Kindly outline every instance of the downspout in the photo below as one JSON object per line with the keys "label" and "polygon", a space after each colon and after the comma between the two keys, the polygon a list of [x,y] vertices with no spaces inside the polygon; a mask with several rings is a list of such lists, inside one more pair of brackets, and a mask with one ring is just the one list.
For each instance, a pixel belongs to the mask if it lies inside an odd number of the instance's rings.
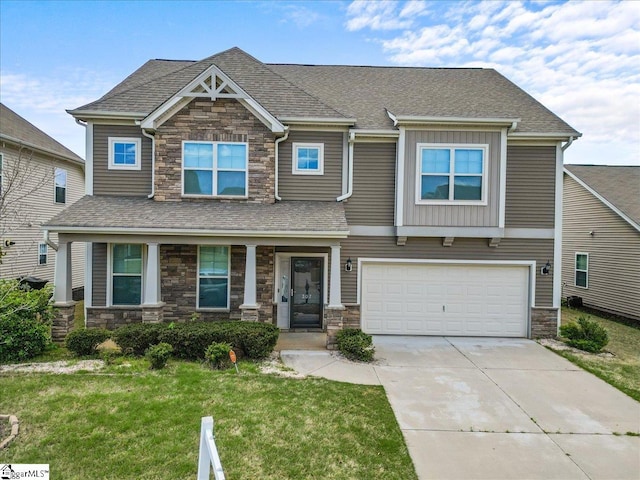
{"label": "downspout", "polygon": [[143,135],[151,140],[152,150],[152,183],[151,192],[148,196],[149,199],[153,198],[155,194],[155,139],[154,135],[152,135],[146,132],[145,129],[141,129]]}
{"label": "downspout", "polygon": [[289,135],[289,128],[285,126],[285,135],[275,140],[275,192],[274,196],[277,201],[281,201],[282,200],[279,194],[279,143],[280,143],[288,139]]}
{"label": "downspout", "polygon": [[512,122],[511,128],[510,126],[508,129],[507,134],[509,134],[513,132],[517,127],[518,123],[517,121]]}
{"label": "downspout", "polygon": [[347,199],[351,197],[353,193],[353,157],[355,137],[355,132],[351,131],[349,136],[348,155],[348,160],[347,158],[348,166],[348,187],[347,191],[344,195],[337,197],[336,201],[340,202]]}
{"label": "downspout", "polygon": [[570,138],[569,136],[569,141],[563,146],[561,148],[563,152],[572,144],[576,137],[571,136]]}
{"label": "downspout", "polygon": [[77,118],[75,118],[75,122],[79,125],[86,128],[87,124],[88,123],[84,122],[81,120]]}
{"label": "downspout", "polygon": [[56,244],[50,239],[48,230],[43,230],[43,239],[45,243],[49,246],[55,251],[57,252],[58,250],[59,245]]}

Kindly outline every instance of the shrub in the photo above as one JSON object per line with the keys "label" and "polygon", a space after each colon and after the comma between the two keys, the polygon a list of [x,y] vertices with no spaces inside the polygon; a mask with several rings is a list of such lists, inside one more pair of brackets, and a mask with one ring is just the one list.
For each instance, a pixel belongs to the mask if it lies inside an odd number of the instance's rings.
{"label": "shrub", "polygon": [[159,337],[161,332],[170,327],[166,324],[160,324],[141,323],[137,324],[132,324],[118,328],[112,332],[112,338],[124,353],[132,354],[138,356],[142,356],[150,346],[160,343]]}
{"label": "shrub", "polygon": [[600,352],[603,347],[607,345],[609,340],[607,330],[598,323],[583,316],[579,316],[577,323],[569,323],[560,327],[560,332],[562,336],[567,338],[567,344],[573,347],[586,351],[594,353]]}
{"label": "shrub", "polygon": [[50,343],[50,323],[54,315],[53,309],[49,302],[51,295],[51,287],[46,287],[40,290],[31,289],[27,286],[20,286],[19,281],[9,280],[0,280],[0,362],[21,361],[31,358],[43,352]]}
{"label": "shrub", "polygon": [[353,360],[368,362],[372,361],[375,351],[372,343],[372,339],[371,335],[366,334],[359,329],[346,329],[339,331],[336,338],[339,351],[347,358]]}
{"label": "shrub", "polygon": [[215,369],[221,369],[228,368],[231,363],[229,353],[232,349],[232,347],[229,343],[221,342],[214,342],[205,350],[205,359],[210,366]]}
{"label": "shrub", "polygon": [[111,337],[111,331],[104,329],[88,329],[78,329],[71,332],[67,335],[65,342],[68,349],[78,356],[96,355],[97,351],[96,347],[103,342]]}
{"label": "shrub", "polygon": [[145,357],[151,362],[150,369],[161,369],[165,367],[173,351],[172,346],[167,343],[162,342],[148,348],[145,353]]}

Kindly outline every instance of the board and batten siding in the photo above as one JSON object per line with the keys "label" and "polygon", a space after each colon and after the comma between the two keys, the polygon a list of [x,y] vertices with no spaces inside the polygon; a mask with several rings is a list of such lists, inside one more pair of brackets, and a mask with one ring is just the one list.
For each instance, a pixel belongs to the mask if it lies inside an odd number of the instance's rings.
{"label": "board and batten siding", "polygon": [[[563,296],[580,296],[586,306],[640,320],[640,232],[634,228],[572,178],[564,174],[563,243],[562,267],[563,281]],[[588,288],[575,287],[575,256],[577,252],[588,254]]]}
{"label": "board and batten siding", "polygon": [[92,263],[92,306],[106,306],[107,276],[107,243],[94,243],[92,249],[93,254]]}
{"label": "board and batten siding", "polygon": [[[39,265],[39,243],[44,241],[41,225],[84,196],[84,172],[81,165],[63,160],[57,157],[41,154],[25,149],[20,152],[7,143],[0,151],[3,162],[3,190],[6,194],[7,215],[13,218],[9,223],[1,222],[0,227],[1,240],[9,240],[16,243],[8,248],[3,248],[4,256],[0,265],[0,279],[13,279],[24,276],[32,276],[53,282],[54,278],[56,251],[47,245],[47,264]],[[72,243],[72,289],[84,286],[85,245],[81,242]],[[64,169],[67,173],[66,200],[64,204],[55,203],[55,168]],[[21,172],[18,176],[18,181],[23,182],[18,189],[11,188],[7,183],[12,171],[18,164]],[[54,244],[58,242],[58,234],[51,233],[49,238]],[[15,207],[15,217],[12,211]]]}
{"label": "board and batten siding", "polygon": [[[152,145],[150,139],[142,135],[141,129],[137,126],[115,125],[105,125],[95,124],[93,128],[93,195],[145,196],[151,194],[152,168]],[[115,169],[109,170],[108,166],[109,146],[108,137],[141,138],[141,170],[119,170]]]}
{"label": "board and batten siding", "polygon": [[353,194],[345,203],[346,218],[349,225],[383,226],[392,226],[394,222],[396,151],[396,143],[374,143],[354,143],[353,163]]}
{"label": "board and batten siding", "polygon": [[[284,200],[304,200],[333,201],[342,194],[342,177],[343,147],[345,132],[327,132],[291,131],[288,139],[279,145],[279,164],[278,168],[279,196]],[[324,175],[292,175],[292,157],[293,143],[324,143]]]}
{"label": "board and batten siding", "polygon": [[554,228],[555,220],[555,186],[556,164],[556,146],[507,146],[507,153],[506,195],[505,208],[505,228]]}
{"label": "board and batten siding", "polygon": [[553,257],[554,246],[553,239],[503,239],[497,248],[489,247],[486,239],[472,238],[456,238],[451,247],[442,247],[442,238],[409,238],[404,246],[397,246],[395,237],[379,237],[351,236],[347,239],[341,241],[341,263],[344,264],[349,257],[355,266],[351,272],[342,271],[342,302],[348,304],[357,302],[357,262],[359,257],[371,258],[413,259],[436,260],[535,261],[537,266],[536,271],[536,296],[535,307],[552,307],[553,275],[541,276],[539,266],[544,264]]}
{"label": "board and batten siding", "polygon": [[[407,130],[405,137],[404,198],[404,206],[403,225],[408,226],[448,226],[471,227],[497,227],[499,223],[499,186],[501,139],[501,132],[465,131],[435,131]],[[487,205],[416,205],[417,143],[466,144],[477,144],[488,145],[488,160],[487,164],[488,174],[486,185]]]}

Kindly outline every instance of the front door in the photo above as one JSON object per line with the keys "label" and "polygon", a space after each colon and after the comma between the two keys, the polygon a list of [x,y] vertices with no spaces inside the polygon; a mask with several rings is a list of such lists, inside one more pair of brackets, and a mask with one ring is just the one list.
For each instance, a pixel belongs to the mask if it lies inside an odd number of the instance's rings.
{"label": "front door", "polygon": [[323,258],[313,257],[293,257],[291,260],[291,277],[290,328],[322,328],[323,312]]}

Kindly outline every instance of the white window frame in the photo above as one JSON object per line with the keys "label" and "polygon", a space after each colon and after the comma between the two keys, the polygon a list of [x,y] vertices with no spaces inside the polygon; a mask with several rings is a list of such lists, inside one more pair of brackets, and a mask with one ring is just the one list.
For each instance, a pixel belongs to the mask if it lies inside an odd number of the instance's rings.
{"label": "white window frame", "polygon": [[[419,205],[471,205],[486,206],[488,202],[488,195],[487,191],[489,144],[469,144],[417,143],[416,150],[416,164],[415,203]],[[432,176],[449,176],[449,199],[421,199],[422,179],[422,155],[421,153],[423,149],[450,150],[450,166],[449,173],[435,174]],[[478,174],[455,174],[455,150],[480,150],[483,152],[481,193],[481,200],[454,200],[454,182],[456,176],[478,176]]]}
{"label": "white window frame", "polygon": [[[58,167],[54,167],[54,189],[53,193],[54,199],[53,197],[54,204],[62,205],[67,204],[68,182],[68,170]],[[57,202],[57,191],[58,187],[64,188],[64,202]],[[58,172],[64,172],[64,185],[58,185]]]}
{"label": "white window frame", "polygon": [[[579,288],[588,289],[589,283],[589,253],[585,252],[576,252],[574,258],[574,287]],[[586,270],[581,270],[577,268],[577,261],[579,255],[586,256],[587,266]],[[583,286],[577,284],[577,272],[585,272],[585,285]]]}
{"label": "white window frame", "polygon": [[[324,143],[302,143],[294,142],[292,145],[292,175],[324,175]],[[313,170],[311,169],[298,169],[298,150],[302,148],[318,149],[318,168]]]}
{"label": "white window frame", "polygon": [[[144,303],[145,277],[146,253],[145,244],[131,243],[109,243],[107,251],[107,260],[108,264],[107,273],[107,302],[108,306],[120,308],[136,308],[140,306]],[[119,276],[140,276],[141,278],[140,305],[128,304],[113,304],[113,247],[116,245],[130,245],[141,245],[141,274],[116,274]]]}
{"label": "white window frame", "polygon": [[[44,242],[39,242],[38,245],[38,266],[47,265],[48,261],[48,245]],[[41,260],[44,255],[44,261]],[[44,246],[44,250],[43,252],[43,248]]]}
{"label": "white window frame", "polygon": [[[181,192],[182,196],[190,198],[225,198],[244,199],[248,198],[248,194],[249,186],[248,182],[249,176],[249,146],[248,142],[216,141],[204,141],[182,140],[181,169],[182,174],[181,185]],[[185,193],[185,179],[184,152],[185,144],[203,144],[212,145],[213,149],[213,164],[211,168],[186,168],[186,170],[206,170],[212,172],[212,194],[197,194]],[[217,155],[218,149],[218,145],[244,145],[246,149],[246,169],[240,169],[218,168],[218,159]],[[244,195],[221,195],[217,194],[218,183],[217,182],[217,172],[239,172],[241,171],[245,173]]]}
{"label": "white window frame", "polygon": [[[231,272],[231,245],[226,245],[207,244],[203,245],[198,245],[197,256],[197,268],[196,301],[196,310],[199,311],[226,312],[230,311]],[[226,307],[200,307],[200,278],[227,278],[227,292]],[[201,248],[204,247],[222,247],[227,248],[228,253],[227,276],[217,275],[209,275],[201,276],[200,271],[200,262]]]}
{"label": "white window frame", "polygon": [[[141,139],[134,137],[108,137],[108,170],[141,170]],[[115,164],[115,144],[119,143],[131,143],[135,144],[135,163],[132,165]]]}

